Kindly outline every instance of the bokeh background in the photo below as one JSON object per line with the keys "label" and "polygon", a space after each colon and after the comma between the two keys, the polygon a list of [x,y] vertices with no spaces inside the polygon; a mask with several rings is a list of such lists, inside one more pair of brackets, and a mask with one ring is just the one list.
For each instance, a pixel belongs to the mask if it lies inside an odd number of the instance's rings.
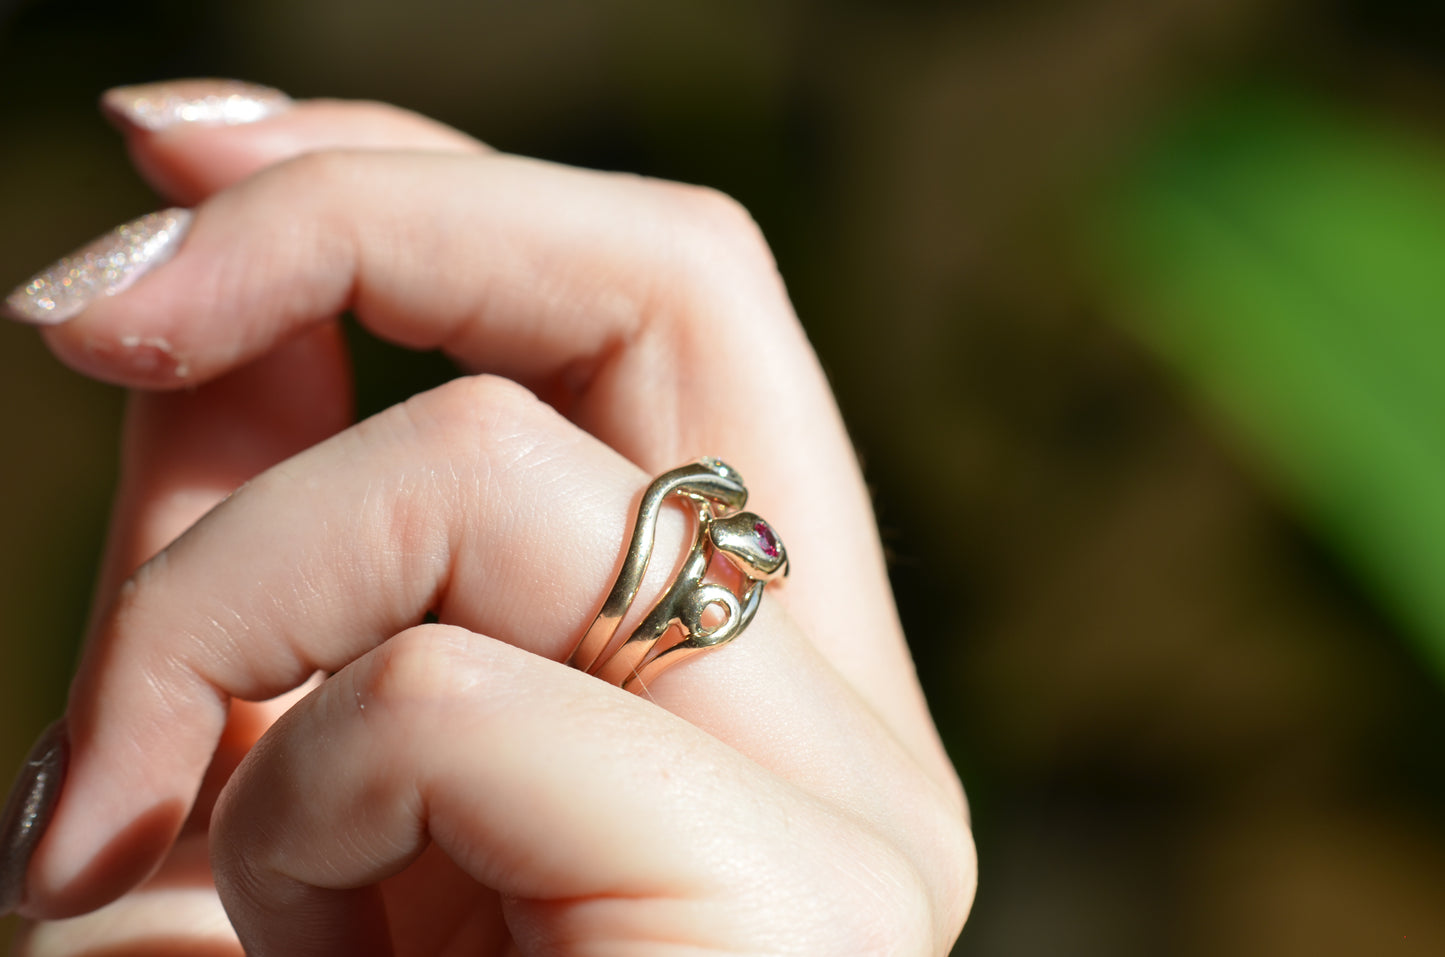
{"label": "bokeh background", "polygon": [[[974,805],[982,885],[957,955],[1340,955],[1445,953],[1445,586],[1445,273],[1445,6],[1401,0],[695,0],[246,0],[10,1],[0,13],[0,282],[13,283],[80,242],[155,205],[93,105],[103,87],[179,75],[238,75],[307,96],[379,97],[434,115],[509,151],[714,185],[739,197],[763,225],[848,418],[870,479],[921,675]],[[59,711],[85,614],[115,468],[119,393],[74,377],[50,358],[31,329],[0,326],[0,766],[16,767],[34,734]],[[412,357],[359,339],[365,407],[377,408],[447,373],[435,357]]]}

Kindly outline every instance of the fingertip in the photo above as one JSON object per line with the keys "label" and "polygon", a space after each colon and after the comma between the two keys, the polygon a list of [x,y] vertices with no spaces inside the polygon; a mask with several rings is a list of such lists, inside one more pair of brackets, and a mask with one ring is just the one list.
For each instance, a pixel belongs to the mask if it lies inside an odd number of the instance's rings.
{"label": "fingertip", "polygon": [[65,724],[62,719],[53,724],[41,734],[22,764],[0,816],[0,917],[13,912],[21,905],[25,895],[27,874],[32,856],[45,835],[64,786],[69,758],[69,740]]}
{"label": "fingertip", "polygon": [[65,800],[31,865],[25,896],[16,913],[32,920],[60,920],[88,913],[107,905],[144,881],[160,864],[166,851],[173,843],[187,814],[184,801],[162,801],[137,813],[98,845],[100,822],[89,817],[77,823],[65,810]]}
{"label": "fingertip", "polygon": [[69,752],[64,784],[50,822],[31,859],[22,914],[37,919],[59,919],[93,911],[120,897],[154,872],[181,831],[225,722],[225,701],[206,680],[190,670],[172,670],[131,650],[115,652],[137,670],[116,680],[92,653],[83,661],[72,690],[65,723]]}
{"label": "fingertip", "polygon": [[[235,207],[219,197],[192,210],[172,208],[129,223],[39,273],[29,286],[53,276],[56,304],[49,312],[65,317],[42,328],[41,334],[54,354],[73,370],[103,382],[146,391],[168,391],[199,386],[250,361],[277,341],[245,323],[224,321],[223,310],[234,305],[245,271],[267,268],[272,259],[287,260],[305,271],[309,281],[301,295],[269,296],[264,285],[251,304],[262,317],[314,298],[321,302],[306,315],[313,325],[342,309],[350,279],[349,266],[327,257],[330,250],[312,229],[287,232],[288,224],[235,216]],[[106,238],[135,233],[138,225],[153,220],[172,224],[166,243],[143,247],[140,254],[114,240],[99,250]],[[110,266],[113,246],[126,261],[122,267]],[[238,233],[254,239],[238,243]]]}
{"label": "fingertip", "polygon": [[91,912],[115,900],[149,877],[164,859],[188,816],[205,758],[199,757],[213,737],[204,719],[192,722],[201,739],[199,743],[180,740],[174,729],[169,753],[143,755],[136,741],[145,738],[136,727],[96,727],[84,708],[73,707],[67,723],[71,750],[63,786],[46,832],[35,848],[19,913],[31,919],[57,920]]}
{"label": "fingertip", "polygon": [[165,335],[122,334],[118,336],[100,326],[78,320],[72,324],[48,328],[41,333],[56,356],[72,369],[88,377],[115,385],[152,391],[173,390],[197,384],[190,364]]}
{"label": "fingertip", "polygon": [[152,187],[178,204],[193,204],[272,165],[306,153],[335,149],[415,150],[445,152],[479,152],[487,147],[458,130],[400,107],[378,102],[319,99],[297,101],[269,88],[240,83],[243,91],[230,97],[194,96],[166,101],[125,88],[108,91],[101,99],[101,112],[125,135],[133,164]]}
{"label": "fingertip", "polygon": [[118,86],[105,91],[100,98],[100,107],[104,116],[123,130],[138,129],[158,131],[178,126],[231,126],[255,122],[288,111],[294,103],[287,94],[275,88],[241,80],[222,78],[188,78],[136,85]]}

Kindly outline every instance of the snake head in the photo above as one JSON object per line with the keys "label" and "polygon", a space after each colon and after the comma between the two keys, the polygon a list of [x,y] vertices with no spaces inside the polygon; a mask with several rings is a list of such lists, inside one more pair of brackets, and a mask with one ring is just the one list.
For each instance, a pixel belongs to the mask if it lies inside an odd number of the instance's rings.
{"label": "snake head", "polygon": [[752,512],[739,512],[730,516],[714,520],[709,526],[709,534],[716,549],[722,553],[751,580],[768,581],[788,575],[787,554],[781,540],[765,520]]}
{"label": "snake head", "polygon": [[693,463],[666,474],[665,478],[676,478],[671,485],[674,494],[683,495],[722,506],[726,510],[738,509],[745,505],[748,493],[741,476],[735,469],[718,459],[711,457],[705,457]]}
{"label": "snake head", "polygon": [[740,486],[745,484],[740,474],[726,463],[712,456],[706,456],[699,459],[697,463],[720,477],[735,483]]}

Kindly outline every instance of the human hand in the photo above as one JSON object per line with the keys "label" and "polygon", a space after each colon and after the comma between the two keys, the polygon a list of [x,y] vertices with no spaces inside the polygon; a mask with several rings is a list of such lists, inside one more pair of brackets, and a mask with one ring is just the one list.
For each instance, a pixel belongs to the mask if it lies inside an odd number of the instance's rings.
{"label": "human hand", "polygon": [[[690,953],[946,953],[972,900],[973,862],[961,793],[918,692],[889,592],[866,494],[829,392],[753,225],[733,203],[707,190],[565,168],[503,155],[418,117],[375,104],[309,102],[248,125],[142,129],[121,118],[138,166],[173,201],[200,204],[174,259],[45,333],[56,353],[83,372],[148,391],[132,401],[121,497],[101,592],[114,598],[96,618],[66,716],[72,758],[62,798],[29,867],[24,911],[50,919],[118,902],[88,917],[34,925],[21,946],[26,955],[154,953],[160,945],[237,951],[204,865],[207,844],[230,919],[251,953]],[[647,476],[703,453],[720,454],[748,477],[755,504],[785,536],[795,572],[737,642],[662,675],[641,699],[560,665],[606,591]],[[349,308],[375,333],[416,348],[442,348],[473,373],[333,436],[349,418],[348,363],[330,320]],[[686,525],[678,511],[659,532],[658,556],[679,555]],[[332,675],[302,699],[246,706],[303,687],[317,670]],[[659,566],[637,607],[666,583]]]}

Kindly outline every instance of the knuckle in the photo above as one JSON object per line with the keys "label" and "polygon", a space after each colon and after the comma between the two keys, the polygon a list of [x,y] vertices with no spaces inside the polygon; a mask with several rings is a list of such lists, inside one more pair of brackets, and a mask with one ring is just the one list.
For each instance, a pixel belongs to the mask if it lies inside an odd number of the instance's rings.
{"label": "knuckle", "polygon": [[971,911],[977,890],[977,853],[971,828],[960,819],[954,819],[953,824],[941,837],[940,844],[943,861],[941,875],[936,886],[936,912],[937,924],[945,944],[951,945],[963,927]]}
{"label": "knuckle", "polygon": [[545,409],[544,404],[527,388],[511,380],[490,375],[460,377],[409,400],[401,406],[414,421],[425,422],[446,437],[469,436],[480,439],[499,434],[505,435],[535,429]]}
{"label": "knuckle", "polygon": [[795,322],[787,294],[771,251],[760,228],[744,206],[732,197],[713,188],[673,183],[659,183],[656,194],[670,233],[665,239],[671,250],[673,268],[655,274],[641,307],[642,331],[661,338],[664,353],[674,356],[701,356],[711,354],[716,347],[718,323],[723,321],[736,330],[746,323],[747,331],[773,336],[773,326],[780,321]]}
{"label": "knuckle", "polygon": [[452,503],[461,514],[484,505],[499,473],[533,461],[540,451],[570,431],[557,412],[522,385],[498,376],[483,375],[460,378],[402,403],[397,411],[422,444],[425,459],[457,497]]}
{"label": "knuckle", "polygon": [[731,195],[711,187],[667,182],[662,186],[665,196],[678,214],[677,219],[690,232],[690,247],[705,250],[709,260],[715,260],[718,250],[726,254],[725,262],[750,269],[765,268],[770,272],[775,269],[772,254],[761,229],[746,207]]}
{"label": "knuckle", "polygon": [[379,648],[373,663],[365,672],[355,691],[357,703],[392,718],[413,713],[419,708],[445,710],[459,700],[471,700],[484,673],[477,649],[479,637],[460,628],[437,624],[415,626],[395,636]]}
{"label": "knuckle", "polygon": [[876,905],[849,908],[863,923],[856,931],[860,938],[881,943],[888,939],[916,941],[911,948],[895,951],[880,946],[878,953],[948,953],[961,930],[973,904],[977,880],[977,861],[971,828],[956,794],[920,781],[915,789],[900,788],[892,792],[899,797],[909,793],[913,797],[890,803],[889,825],[872,833],[876,841],[877,861],[868,871],[861,899]]}
{"label": "knuckle", "polygon": [[951,798],[940,797],[932,811],[919,814],[918,825],[923,844],[928,850],[926,858],[916,862],[915,867],[928,891],[921,897],[929,903],[930,920],[944,949],[956,938],[972,908],[977,882],[977,858],[972,832],[965,815]]}
{"label": "knuckle", "polygon": [[[920,872],[901,851],[879,838],[862,837],[847,860],[848,864],[834,883],[832,907],[820,915],[833,939],[846,942],[851,953],[864,957],[882,957],[899,954],[942,954],[948,951],[936,930],[937,918],[926,881]],[[866,861],[866,867],[854,867],[857,861]]]}

